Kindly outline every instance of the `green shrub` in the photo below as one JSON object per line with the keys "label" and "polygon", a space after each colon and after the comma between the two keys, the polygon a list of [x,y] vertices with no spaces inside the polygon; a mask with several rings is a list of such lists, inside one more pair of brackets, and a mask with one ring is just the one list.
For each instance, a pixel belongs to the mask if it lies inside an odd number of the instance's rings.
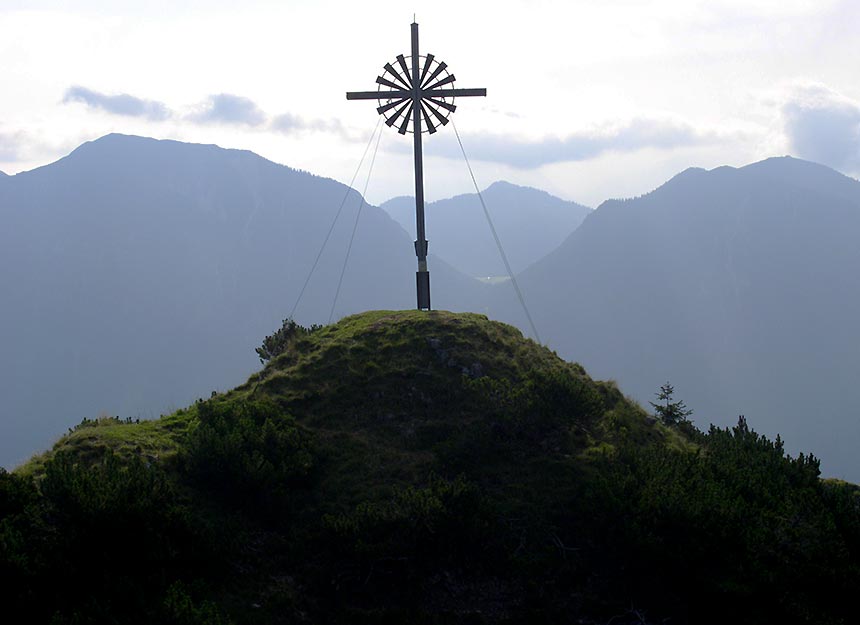
{"label": "green shrub", "polygon": [[39,520],[30,526],[27,537],[34,555],[35,569],[32,581],[30,611],[35,615],[53,605],[55,622],[111,622],[144,623],[157,619],[158,610],[151,598],[164,592],[172,580],[199,576],[204,569],[213,578],[218,568],[212,566],[212,542],[204,526],[181,501],[171,481],[160,467],[135,457],[123,458],[104,450],[102,457],[91,464],[80,462],[72,452],[57,452],[46,464],[44,477],[40,483],[42,498],[38,506]]}
{"label": "green shrub", "polygon": [[469,554],[477,567],[481,561],[481,553],[489,543],[489,521],[485,504],[476,487],[461,477],[454,480],[448,480],[433,476],[425,488],[410,487],[398,489],[392,498],[386,501],[361,503],[350,513],[324,516],[324,541],[333,559],[339,560],[337,583],[345,588],[351,587],[355,589],[372,581],[376,585],[391,585],[400,592],[408,592],[409,585],[424,573],[442,566],[461,566]]}
{"label": "green shrub", "polygon": [[233,622],[221,612],[215,603],[207,600],[196,602],[185,585],[180,582],[176,582],[168,588],[163,604],[163,614],[160,623],[167,625],[229,625]]}
{"label": "green shrub", "polygon": [[786,455],[779,437],[774,442],[750,429],[743,418],[731,429],[712,428],[701,438],[702,450],[690,451],[675,450],[662,446],[623,445],[615,459],[605,459],[599,470],[606,478],[590,482],[587,507],[600,510],[601,523],[577,528],[599,542],[599,558],[589,563],[606,581],[606,586],[636,605],[648,604],[667,617],[684,622],[805,622],[802,613],[819,615],[808,622],[842,611],[840,605],[858,579],[856,567],[850,567],[845,533],[840,531],[818,475],[818,459],[802,454],[795,458]]}
{"label": "green shrub", "polygon": [[290,507],[291,491],[305,487],[314,464],[314,456],[309,434],[297,425],[296,421],[269,399],[250,401],[234,401],[214,399],[197,405],[199,424],[190,434],[184,458],[187,471],[202,486],[229,504],[239,505],[250,511],[264,512],[268,509],[279,513]]}
{"label": "green shrub", "polygon": [[309,327],[301,326],[292,319],[288,318],[283,321],[281,327],[273,334],[265,337],[261,346],[255,349],[261,363],[265,363],[283,353],[300,337],[306,336],[323,327],[323,326],[315,324]]}

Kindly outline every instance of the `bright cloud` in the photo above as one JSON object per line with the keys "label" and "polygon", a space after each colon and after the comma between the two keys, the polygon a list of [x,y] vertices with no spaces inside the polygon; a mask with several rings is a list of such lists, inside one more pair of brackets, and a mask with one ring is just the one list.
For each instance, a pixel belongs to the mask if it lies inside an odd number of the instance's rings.
{"label": "bright cloud", "polygon": [[163,103],[155,101],[142,99],[128,94],[109,95],[80,86],[71,86],[66,92],[63,99],[63,103],[80,102],[91,108],[103,111],[112,114],[133,117],[140,117],[155,121],[162,121],[167,119],[171,116],[171,112]]}
{"label": "bright cloud", "polygon": [[315,132],[330,133],[348,141],[355,141],[361,139],[358,134],[349,130],[338,119],[309,119],[290,113],[285,113],[274,118],[270,125],[270,130],[286,135],[294,135],[306,132]]}
{"label": "bright cloud", "polygon": [[6,133],[0,132],[0,162],[14,162],[18,160],[19,156],[19,133]]}
{"label": "bright cloud", "polygon": [[252,126],[260,126],[267,120],[267,116],[253,100],[245,97],[231,94],[222,93],[214,95],[210,95],[199,111],[190,115],[189,119],[198,123],[230,124]]}
{"label": "bright cloud", "polygon": [[782,109],[785,121],[785,132],[793,153],[802,158],[825,164],[845,172],[855,173],[860,172],[860,104],[820,84],[811,84],[795,88]]}
{"label": "bright cloud", "polygon": [[[596,157],[606,152],[632,152],[648,148],[673,149],[698,145],[715,141],[715,136],[699,132],[688,124],[670,121],[645,119],[636,119],[605,129],[574,133],[563,138],[551,137],[538,140],[529,140],[511,136],[491,134],[469,134],[465,142],[468,147],[468,155],[473,159],[504,164],[521,169],[531,169],[554,163],[582,161]],[[457,159],[462,158],[458,143],[449,137],[448,140],[439,140],[427,146],[428,154]]]}

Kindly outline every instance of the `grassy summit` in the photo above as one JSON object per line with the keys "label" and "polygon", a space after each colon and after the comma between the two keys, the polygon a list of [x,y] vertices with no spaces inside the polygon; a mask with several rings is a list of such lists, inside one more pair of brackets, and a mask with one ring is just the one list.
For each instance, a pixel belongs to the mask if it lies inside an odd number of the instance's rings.
{"label": "grassy summit", "polygon": [[14,608],[32,615],[31,622],[293,623],[355,623],[662,622],[761,622],[775,616],[785,621],[842,623],[853,608],[843,597],[859,580],[860,520],[857,491],[849,484],[821,483],[814,457],[786,458],[781,444],[757,435],[742,421],[733,430],[678,428],[658,423],[609,382],[593,381],[578,364],[567,363],[512,328],[473,314],[375,311],[311,331],[293,327],[267,342],[272,359],[242,386],[155,421],[136,424],[110,418],[86,422],[14,474],[0,474],[0,574]]}
{"label": "grassy summit", "polygon": [[[267,400],[325,438],[341,436],[373,446],[376,454],[388,449],[429,460],[428,451],[449,446],[463,434],[473,444],[472,430],[496,429],[496,439],[506,433],[509,445],[518,446],[516,435],[543,436],[544,449],[566,456],[604,450],[622,435],[642,441],[665,440],[676,446],[686,444],[679,434],[657,425],[635,404],[625,400],[613,382],[593,382],[579,364],[565,362],[548,349],[524,338],[519,330],[476,314],[457,314],[441,311],[373,311],[345,318],[338,323],[289,339],[286,349],[238,389],[154,421],[135,423],[109,418],[87,421],[61,440],[50,453],[36,457],[18,470],[20,474],[38,475],[47,459],[58,451],[72,451],[80,457],[98,455],[104,448],[166,461],[180,452],[198,423],[200,406],[224,406]],[[568,411],[562,420],[556,418],[562,409]]]}

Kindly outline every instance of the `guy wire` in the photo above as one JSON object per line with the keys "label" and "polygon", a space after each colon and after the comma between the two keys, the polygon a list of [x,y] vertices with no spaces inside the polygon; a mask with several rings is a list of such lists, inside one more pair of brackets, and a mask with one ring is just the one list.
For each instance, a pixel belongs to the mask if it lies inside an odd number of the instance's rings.
{"label": "guy wire", "polygon": [[377,136],[376,144],[374,150],[362,194],[361,200],[352,231],[339,280],[329,316],[328,323],[331,323],[347,265],[362,210],[366,202],[366,193],[372,173],[382,134],[381,130]]}
{"label": "guy wire", "polygon": [[353,190],[353,185],[375,136],[380,129],[382,118],[380,117],[371,135],[356,169],[345,192],[342,200],[334,218],[302,287],[294,305],[291,310],[289,318],[294,319],[295,313],[329,240],[337,221],[341,214],[347,199]]}
{"label": "guy wire", "polygon": [[463,145],[461,138],[452,119],[451,122],[462,153],[467,166],[474,186],[482,207],[485,216],[506,269],[517,296],[528,320],[531,329],[538,343],[542,344],[540,337],[527,307],[525,301],[509,263],[499,237],[493,223],[479,187]]}

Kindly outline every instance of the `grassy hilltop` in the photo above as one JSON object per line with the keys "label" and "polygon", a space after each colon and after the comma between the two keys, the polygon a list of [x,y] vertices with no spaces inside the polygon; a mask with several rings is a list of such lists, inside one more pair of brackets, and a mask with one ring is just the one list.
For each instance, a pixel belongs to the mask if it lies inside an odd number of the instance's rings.
{"label": "grassy hilltop", "polygon": [[760,437],[741,420],[736,428],[701,433],[688,423],[662,424],[623,396],[614,383],[591,380],[583,368],[522,337],[518,330],[473,314],[376,311],[310,330],[287,324],[258,350],[268,364],[241,386],[154,421],[135,423],[109,418],[85,422],[12,474],[0,473],[0,573],[8,606],[35,623],[548,623],[769,622],[849,623],[853,614],[850,591],[860,582],[860,497],[853,485],[818,480],[818,461],[810,456],[786,457],[781,442]]}

